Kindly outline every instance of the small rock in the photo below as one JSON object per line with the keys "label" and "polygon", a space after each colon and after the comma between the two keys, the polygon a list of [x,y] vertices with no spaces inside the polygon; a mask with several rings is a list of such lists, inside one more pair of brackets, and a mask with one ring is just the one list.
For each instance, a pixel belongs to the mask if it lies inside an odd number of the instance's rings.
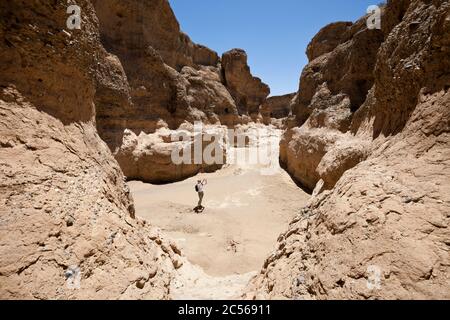
{"label": "small rock", "polygon": [[171,248],[176,254],[181,255],[181,251],[178,247],[176,243],[172,241],[170,241],[170,246]]}
{"label": "small rock", "polygon": [[70,216],[70,218],[69,216],[66,220],[66,226],[69,227],[73,226],[75,221],[75,219],[74,218]]}
{"label": "small rock", "polygon": [[183,263],[179,257],[176,257],[172,259],[172,262],[175,269],[178,269],[182,267],[183,265]]}
{"label": "small rock", "polygon": [[146,283],[144,279],[141,279],[136,282],[136,286],[137,288],[142,290],[145,286]]}

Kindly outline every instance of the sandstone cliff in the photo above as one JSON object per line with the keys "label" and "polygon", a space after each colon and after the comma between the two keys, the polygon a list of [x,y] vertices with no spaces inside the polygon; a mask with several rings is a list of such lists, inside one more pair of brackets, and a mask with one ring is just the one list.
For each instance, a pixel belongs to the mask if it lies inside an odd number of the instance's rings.
{"label": "sandstone cliff", "polygon": [[107,53],[101,44],[97,18],[92,3],[85,0],[76,1],[82,9],[82,30],[66,30],[67,2],[62,0],[25,2],[14,0],[0,3],[0,115],[0,298],[53,299],[81,298],[108,299],[125,299],[129,298],[164,299],[169,297],[169,288],[173,270],[180,266],[180,258],[171,244],[160,237],[157,231],[144,222],[134,218],[134,206],[120,169],[106,144],[100,138],[94,125],[99,93],[107,100],[107,92],[113,92],[125,101],[130,88],[117,58]]}
{"label": "sandstone cliff", "polygon": [[[360,108],[374,82],[373,73],[376,62],[376,56],[384,37],[382,30],[368,30],[366,26],[366,19],[364,18],[354,23],[334,23],[321,30],[308,46],[307,53],[308,57],[312,59],[302,72],[299,91],[295,97],[292,105],[293,113],[296,117],[297,125],[286,133],[281,145],[281,161],[296,179],[307,189],[312,190],[321,179],[325,181],[327,190],[332,188],[343,171],[355,165],[366,156],[365,142],[347,134],[349,130],[353,113]],[[332,153],[330,149],[339,150]],[[328,168],[329,164],[335,167]]]}
{"label": "sandstone cliff", "polygon": [[223,54],[222,59],[223,72],[226,85],[236,102],[240,114],[255,116],[259,113],[260,107],[270,93],[270,88],[258,78],[253,76],[247,63],[247,55],[243,49],[233,49]]}
{"label": "sandstone cliff", "polygon": [[300,88],[294,110],[297,117],[297,126],[286,133],[281,146],[281,159],[291,174],[308,189],[315,189],[310,203],[291,224],[288,231],[279,237],[277,248],[265,263],[263,269],[250,288],[249,298],[348,299],[450,299],[449,215],[450,209],[450,7],[449,1],[391,0],[383,9],[381,30],[367,30],[364,19],[354,23],[337,23],[324,28],[313,40],[308,48],[309,64],[302,73]]}
{"label": "sandstone cliff", "polygon": [[[156,131],[162,128],[177,130],[180,126],[200,121],[206,124],[225,125],[231,127],[237,124],[248,122],[248,112],[258,112],[260,106],[269,93],[269,88],[251,75],[247,63],[246,53],[240,50],[224,54],[223,63],[215,52],[203,46],[195,44],[182,32],[167,0],[142,1],[138,0],[96,0],[94,2],[100,24],[101,38],[106,49],[118,57],[111,58],[118,80],[126,77],[127,82],[118,82],[112,87],[98,86],[96,94],[97,113],[96,118],[99,134],[108,144],[118,160],[127,177],[154,183],[177,181],[195,175],[201,170],[214,170],[222,167],[215,165],[178,165],[174,167],[168,157],[174,145],[163,141],[159,146],[147,144],[147,152],[139,147],[133,150],[128,136],[124,136],[125,129],[137,136],[148,135],[147,140],[152,140]],[[166,177],[158,172],[172,173]],[[230,54],[239,51],[239,56]]]}
{"label": "sandstone cliff", "polygon": [[109,101],[100,104],[97,120],[100,134],[112,147],[120,145],[124,129],[129,129],[137,134],[141,132],[152,133],[161,126],[168,126],[175,130],[185,121],[219,121],[218,116],[237,115],[236,107],[226,88],[222,84],[218,67],[219,59],[216,53],[206,48],[194,44],[185,34],[181,33],[178,23],[167,1],[163,0],[147,1],[132,0],[126,1],[108,0],[94,2],[100,24],[101,38],[106,49],[117,56],[124,69],[129,85],[129,107],[123,102],[114,104]]}

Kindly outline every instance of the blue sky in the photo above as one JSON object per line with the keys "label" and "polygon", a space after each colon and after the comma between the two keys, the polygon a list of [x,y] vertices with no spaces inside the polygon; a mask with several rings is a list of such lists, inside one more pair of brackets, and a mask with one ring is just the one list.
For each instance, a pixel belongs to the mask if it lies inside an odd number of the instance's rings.
{"label": "blue sky", "polygon": [[279,95],[297,91],[299,82],[300,73],[307,61],[305,53],[307,45],[314,35],[324,26],[329,23],[339,21],[354,21],[363,16],[370,5],[379,4],[381,0],[240,0],[169,0],[183,31],[191,37],[194,42],[205,45],[221,54],[233,48],[242,48],[247,52],[252,73],[259,77],[271,87],[272,95]]}

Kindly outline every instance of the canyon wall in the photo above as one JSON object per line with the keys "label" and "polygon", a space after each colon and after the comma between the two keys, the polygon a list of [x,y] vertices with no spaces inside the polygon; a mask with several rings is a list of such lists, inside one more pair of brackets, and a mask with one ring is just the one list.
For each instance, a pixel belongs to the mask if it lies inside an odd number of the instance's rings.
{"label": "canyon wall", "polygon": [[243,49],[234,49],[226,52],[222,55],[222,64],[225,83],[231,94],[236,102],[240,114],[255,116],[259,115],[260,107],[270,93],[270,88],[258,78],[253,76],[247,63],[247,55]]}
{"label": "canyon wall", "polygon": [[264,264],[262,271],[249,286],[247,298],[316,299],[450,299],[450,273],[449,241],[450,197],[450,2],[441,0],[391,0],[382,10],[382,30],[368,30],[365,25],[366,17],[355,23],[338,23],[325,27],[312,41],[308,49],[309,65],[303,70],[300,87],[294,106],[297,124],[285,133],[281,147],[281,160],[291,174],[308,189],[315,189],[310,204],[301,211],[285,233],[279,237],[277,247]]}
{"label": "canyon wall", "polygon": [[149,141],[159,141],[158,129],[177,130],[181,126],[186,127],[198,120],[206,124],[232,126],[250,121],[248,114],[259,110],[259,106],[269,94],[269,88],[258,79],[253,77],[250,73],[245,52],[241,50],[233,50],[224,54],[222,61],[217,53],[203,46],[194,44],[189,37],[180,31],[180,27],[167,0],[142,1],[138,0],[94,0],[94,4],[98,15],[102,42],[106,49],[114,55],[115,74],[121,79],[126,76],[127,82],[116,84],[114,90],[110,87],[98,86],[96,94],[97,115],[96,120],[100,136],[107,142],[127,177],[153,183],[174,182],[194,175],[202,170],[211,171],[221,167],[204,163],[198,165],[186,164],[174,166],[170,158],[171,153],[178,144],[165,140],[156,144]]}
{"label": "canyon wall", "polygon": [[274,96],[267,98],[261,106],[260,111],[264,124],[268,125],[272,123],[274,118],[278,120],[286,118],[290,116],[292,112],[292,107],[293,101],[296,97],[295,93],[279,96]]}
{"label": "canyon wall", "polygon": [[82,10],[82,30],[67,30],[66,25],[68,3],[62,0],[25,2],[12,0],[0,4],[0,153],[0,299],[169,299],[169,288],[173,271],[180,266],[179,250],[171,243],[161,238],[157,230],[146,223],[134,218],[134,206],[120,169],[107,146],[98,135],[95,125],[99,104],[109,98],[122,97],[125,103],[130,89],[118,59],[106,51],[101,44],[97,18],[92,3],[86,0],[76,1]]}
{"label": "canyon wall", "polygon": [[[363,160],[367,153],[365,141],[348,134],[350,127],[353,113],[360,108],[374,82],[373,72],[376,64],[376,56],[379,48],[383,41],[383,32],[379,30],[368,30],[366,26],[366,19],[364,18],[353,24],[345,22],[331,24],[320,31],[313,39],[307,48],[307,55],[311,60],[302,72],[299,90],[293,101],[292,106],[293,113],[296,117],[297,124],[285,134],[281,146],[281,162],[294,177],[308,190],[312,190],[322,178],[327,189],[332,188],[343,171]],[[328,151],[337,150],[333,153]]]}

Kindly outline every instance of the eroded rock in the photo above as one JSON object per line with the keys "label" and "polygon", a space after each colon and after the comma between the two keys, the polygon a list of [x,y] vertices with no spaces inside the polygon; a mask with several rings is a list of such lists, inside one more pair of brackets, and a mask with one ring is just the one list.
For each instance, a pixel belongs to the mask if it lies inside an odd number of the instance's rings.
{"label": "eroded rock", "polygon": [[245,51],[241,49],[234,49],[227,52],[222,55],[222,66],[224,74],[226,86],[235,100],[240,114],[258,115],[260,107],[270,93],[270,88],[258,78],[253,76],[247,63],[247,55]]}
{"label": "eroded rock", "polygon": [[[125,1],[108,0],[94,2],[99,20],[102,43],[111,54],[109,70],[114,70],[119,80],[125,74],[127,82],[123,83],[112,79],[105,82],[99,82],[96,97],[97,114],[96,118],[99,134],[117,157],[127,176],[146,181],[162,180],[168,182],[173,182],[172,177],[186,177],[196,174],[200,168],[213,168],[205,164],[194,166],[170,166],[172,170],[151,174],[153,162],[149,159],[143,160],[142,155],[133,158],[132,153],[127,152],[131,146],[121,144],[129,140],[127,136],[131,131],[135,136],[152,135],[161,128],[178,129],[186,122],[193,123],[197,121],[213,125],[225,125],[229,127],[248,122],[247,109],[243,112],[237,108],[243,105],[241,101],[248,101],[248,106],[256,111],[269,93],[269,88],[251,75],[246,62],[246,55],[237,61],[226,59],[223,67],[217,53],[203,46],[195,44],[182,32],[167,0],[144,2],[135,0]],[[155,153],[159,155],[169,152],[170,146],[164,146],[165,150],[160,150]],[[164,176],[168,172],[176,172],[163,179],[155,178]]]}
{"label": "eroded rock", "polygon": [[294,93],[286,95],[270,97],[261,105],[260,110],[261,115],[263,119],[263,122],[267,125],[273,124],[278,122],[275,120],[284,119],[291,115],[292,111],[292,101],[297,94]]}
{"label": "eroded rock", "polygon": [[[361,29],[349,38],[336,36],[336,29],[350,29],[355,27],[340,24],[326,28],[309,50],[311,58],[315,58],[303,72],[297,111],[297,126],[285,134],[281,147],[282,156],[289,172],[312,189],[316,187],[312,201],[291,224],[288,231],[280,236],[277,247],[249,288],[247,298],[332,299],[449,299],[449,254],[448,253],[450,195],[450,131],[450,93],[448,89],[449,76],[439,71],[450,69],[449,23],[450,5],[447,1],[389,1],[383,12],[383,36]],[[339,82],[325,72],[345,62],[344,75],[349,70],[353,57],[360,57],[357,68],[343,78],[352,80]],[[337,100],[329,108],[317,108],[318,103],[312,103],[318,92],[328,101]],[[332,31],[330,44],[320,44],[330,29]],[[356,97],[365,97],[363,102],[356,110],[354,102]],[[336,105],[343,107],[338,115],[329,115]],[[373,50],[363,58],[360,54],[369,48]],[[317,110],[326,111],[325,116],[317,117]],[[366,81],[361,92],[360,82],[364,77]],[[325,84],[332,96],[324,91]],[[368,83],[371,88],[365,93]],[[336,71],[338,77],[344,73]],[[334,60],[337,64],[329,65]]]}
{"label": "eroded rock", "polygon": [[[107,146],[100,138],[95,127],[96,84],[102,88],[101,101],[107,99],[107,87],[115,87],[116,98],[126,97],[129,88],[117,58],[107,53],[100,43],[95,11],[90,1],[81,0],[76,2],[83,10],[83,26],[81,30],[65,31],[67,1],[37,2],[9,1],[0,3],[0,58],[2,62],[0,69],[0,135],[1,139],[0,156],[0,298],[5,299],[167,299],[174,268],[170,257],[163,253],[160,245],[149,238],[150,225],[134,218],[134,206],[120,169]],[[158,270],[151,279],[147,276],[156,269]]]}
{"label": "eroded rock", "polygon": [[[226,163],[227,145],[227,131],[225,127],[208,127],[199,132],[188,126],[186,129],[173,131],[163,128],[152,134],[141,133],[138,137],[132,131],[126,130],[121,148],[117,152],[116,157],[124,173],[128,179],[141,180],[146,182],[159,184],[183,180],[202,172],[212,172],[218,170]],[[204,158],[205,154],[211,155],[211,159]]]}

